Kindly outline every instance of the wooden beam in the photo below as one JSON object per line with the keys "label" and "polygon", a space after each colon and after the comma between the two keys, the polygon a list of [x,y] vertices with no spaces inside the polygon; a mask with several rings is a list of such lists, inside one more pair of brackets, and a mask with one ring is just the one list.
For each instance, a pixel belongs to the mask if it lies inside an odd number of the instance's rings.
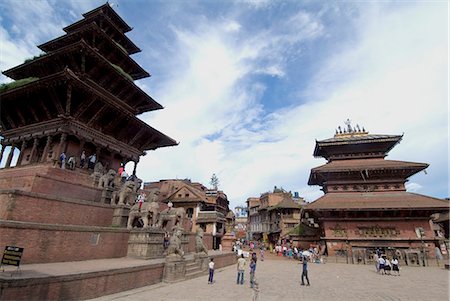
{"label": "wooden beam", "polygon": [[16,112],[21,122],[22,126],[23,126],[27,125],[26,121],[23,115],[21,110],[17,109]]}
{"label": "wooden beam", "polygon": [[103,104],[101,108],[96,112],[92,118],[88,121],[87,126],[92,126],[92,125],[99,117],[105,109],[107,107],[106,104]]}
{"label": "wooden beam", "polygon": [[39,122],[41,120],[38,117],[34,108],[32,105],[30,105],[26,108],[28,108],[35,121],[35,122]]}
{"label": "wooden beam", "polygon": [[53,118],[52,117],[47,107],[44,103],[42,99],[40,99],[39,102],[40,106],[44,111],[46,115],[49,120]]}
{"label": "wooden beam", "polygon": [[50,97],[54,104],[58,112],[58,114],[64,114],[64,110],[61,104],[60,99],[59,99],[57,94],[56,94],[54,89],[53,88],[49,88],[48,90]]}
{"label": "wooden beam", "polygon": [[74,115],[74,116],[75,119],[79,119],[90,107],[95,101],[97,99],[94,97],[95,98],[91,100],[86,98],[85,98],[84,102],[80,105],[77,111]]}
{"label": "wooden beam", "polygon": [[131,145],[135,145],[134,144],[140,136],[144,133],[145,129],[143,128],[141,128],[127,144]]}

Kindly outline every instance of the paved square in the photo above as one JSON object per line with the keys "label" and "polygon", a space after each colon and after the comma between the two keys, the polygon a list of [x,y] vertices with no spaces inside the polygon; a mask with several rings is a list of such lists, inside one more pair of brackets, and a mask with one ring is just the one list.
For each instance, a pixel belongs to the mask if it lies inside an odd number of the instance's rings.
{"label": "paved square", "polygon": [[[449,300],[449,271],[436,267],[401,267],[401,276],[387,276],[376,274],[374,266],[329,263],[325,264],[309,264],[309,278],[312,286],[300,286],[301,265],[296,261],[271,257],[263,261],[258,260],[256,276],[260,284],[260,301],[271,300],[287,301],[292,300],[356,300],[360,301],[369,300],[428,300]],[[162,283],[94,299],[91,300],[102,301],[110,300],[121,301],[138,301],[142,300],[163,301],[177,300],[182,301],[209,301],[252,300],[252,291],[249,287],[249,274],[247,269],[245,276],[245,285],[236,285],[236,266],[230,266],[216,271],[214,278],[216,282],[212,285],[207,285],[208,275],[173,284]]]}

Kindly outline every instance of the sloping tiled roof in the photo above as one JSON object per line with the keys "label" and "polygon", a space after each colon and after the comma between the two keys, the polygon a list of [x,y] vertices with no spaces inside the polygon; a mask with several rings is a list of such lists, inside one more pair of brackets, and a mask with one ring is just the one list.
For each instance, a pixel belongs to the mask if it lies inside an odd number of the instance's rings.
{"label": "sloping tiled roof", "polygon": [[359,209],[363,210],[368,209],[421,209],[432,208],[438,210],[450,210],[450,202],[448,201],[419,194],[402,191],[398,191],[396,192],[392,192],[362,193],[358,192],[346,193],[328,193],[320,198],[304,207],[305,210],[330,210],[353,209]]}
{"label": "sloping tiled roof", "polygon": [[392,141],[397,141],[401,139],[403,135],[385,135],[375,134],[372,134],[368,135],[359,135],[340,137],[335,137],[323,140],[317,141],[317,143],[336,144],[350,144],[359,143],[364,142],[362,143],[377,141],[381,140]]}
{"label": "sloping tiled roof", "polygon": [[335,160],[323,165],[317,167],[312,169],[312,171],[317,172],[343,171],[354,170],[362,170],[366,169],[370,170],[387,169],[396,169],[400,168],[409,169],[417,169],[421,170],[427,168],[429,165],[425,163],[420,163],[403,161],[391,160],[387,160],[380,158],[373,159],[357,159],[339,160]]}
{"label": "sloping tiled roof", "polygon": [[298,205],[299,204],[294,203],[292,199],[288,198],[284,198],[282,201],[275,205],[268,208],[269,211],[272,210],[280,208],[291,209],[300,209]]}

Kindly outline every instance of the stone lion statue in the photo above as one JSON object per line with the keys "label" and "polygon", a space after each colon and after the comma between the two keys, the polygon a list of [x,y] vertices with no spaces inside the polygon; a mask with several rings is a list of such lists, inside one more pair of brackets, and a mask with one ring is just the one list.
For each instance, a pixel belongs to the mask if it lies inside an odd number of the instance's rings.
{"label": "stone lion statue", "polygon": [[132,181],[126,181],[122,186],[120,190],[115,193],[113,197],[115,204],[117,200],[118,205],[130,204],[134,202],[135,196],[135,183]]}
{"label": "stone lion statue", "polygon": [[112,169],[110,169],[106,174],[102,175],[99,179],[98,188],[112,188],[114,184],[114,180],[116,175],[116,171]]}
{"label": "stone lion statue", "polygon": [[103,170],[104,168],[102,163],[101,162],[97,162],[94,167],[94,173],[98,173],[102,174],[104,170]]}
{"label": "stone lion statue", "polygon": [[196,244],[196,253],[200,253],[203,252],[208,255],[208,251],[206,246],[203,241],[203,238],[204,232],[202,228],[198,228],[196,232],[196,236],[195,240]]}
{"label": "stone lion statue", "polygon": [[167,251],[167,256],[175,256],[177,255],[183,258],[184,256],[184,252],[182,249],[182,241],[181,241],[183,233],[183,229],[179,227],[177,227],[176,229],[175,227],[173,234],[170,239],[169,244]]}
{"label": "stone lion statue", "polygon": [[140,218],[143,222],[143,228],[154,227],[158,226],[159,208],[159,204],[156,202],[144,202],[139,210],[139,203],[135,203],[130,210],[128,220],[127,228],[132,230],[136,218]]}

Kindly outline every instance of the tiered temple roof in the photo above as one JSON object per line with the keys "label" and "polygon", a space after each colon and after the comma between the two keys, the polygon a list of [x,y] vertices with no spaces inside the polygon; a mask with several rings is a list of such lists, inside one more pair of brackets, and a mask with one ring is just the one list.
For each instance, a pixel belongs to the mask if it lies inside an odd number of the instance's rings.
{"label": "tiered temple roof", "polygon": [[314,156],[321,156],[327,159],[328,163],[311,169],[308,185],[321,185],[325,195],[308,205],[305,209],[316,210],[345,210],[412,209],[434,208],[442,211],[450,205],[447,201],[412,193],[406,192],[405,184],[409,177],[427,168],[429,164],[384,159],[390,150],[402,139],[403,135],[372,135],[358,127],[352,128],[348,120],[344,131],[339,127],[334,137],[326,140],[316,141]]}
{"label": "tiered temple roof", "polygon": [[[49,152],[56,138],[61,140],[59,148],[67,149],[67,143],[78,144],[80,154],[82,148],[90,142],[91,152],[95,152],[101,157],[104,152],[109,158],[118,158],[125,162],[131,160],[136,161],[148,150],[153,150],[160,147],[177,145],[176,141],[144,123],[136,115],[149,111],[160,109],[163,107],[133,83],[134,80],[149,77],[148,73],[128,55],[141,51],[125,34],[131,28],[107,3],[85,14],[83,19],[64,28],[67,34],[38,46],[44,53],[2,73],[17,81],[11,88],[7,86],[1,93],[1,135],[5,138],[2,142],[3,146],[10,145],[14,148],[22,145],[21,152],[34,145],[28,164],[46,161],[45,154],[41,156],[41,152]],[[48,154],[54,159],[57,151]],[[49,141],[43,149],[45,138]]]}

